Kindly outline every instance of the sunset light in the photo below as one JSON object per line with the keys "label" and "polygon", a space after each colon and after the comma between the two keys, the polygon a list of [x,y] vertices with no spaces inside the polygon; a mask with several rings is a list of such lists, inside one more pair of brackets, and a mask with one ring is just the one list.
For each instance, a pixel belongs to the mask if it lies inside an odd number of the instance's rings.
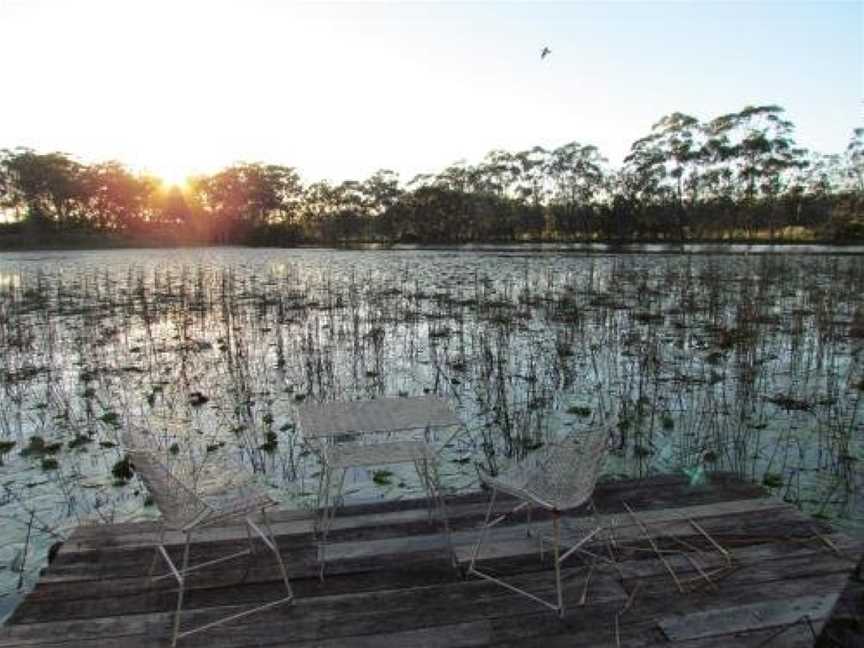
{"label": "sunset light", "polygon": [[[704,119],[760,101],[782,104],[797,124],[801,143],[825,152],[842,148],[860,116],[861,5],[835,3],[832,15],[815,3],[678,3],[660,19],[654,3],[362,3],[226,2],[2,0],[0,4],[0,46],[6,88],[14,88],[16,100],[0,102],[0,143],[64,151],[91,161],[115,158],[138,170],[149,169],[172,182],[189,173],[211,172],[240,160],[279,163],[299,168],[307,181],[359,179],[382,167],[396,170],[405,181],[461,159],[475,161],[492,149],[559,145],[573,140],[595,144],[614,164],[623,160],[629,146],[662,115],[677,109]],[[552,53],[541,61],[540,50],[547,43]],[[789,47],[789,42],[811,42],[809,48]],[[757,67],[741,65],[746,60],[760,61]],[[666,33],[676,33],[674,49]]]}
{"label": "sunset light", "polygon": [[188,180],[195,174],[189,172],[188,167],[176,167],[168,163],[146,171],[159,179],[165,186],[182,188],[186,187]]}
{"label": "sunset light", "polygon": [[66,648],[442,647],[861,646],[864,527],[864,0],[0,0],[0,645]]}

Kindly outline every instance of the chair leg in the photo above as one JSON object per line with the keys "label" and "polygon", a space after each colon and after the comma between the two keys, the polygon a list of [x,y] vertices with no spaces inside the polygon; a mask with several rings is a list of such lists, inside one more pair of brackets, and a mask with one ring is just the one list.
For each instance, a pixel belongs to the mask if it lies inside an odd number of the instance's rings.
{"label": "chair leg", "polygon": [[423,487],[426,495],[427,507],[427,514],[430,521],[435,514],[441,514],[438,510],[437,485],[436,481],[432,477],[428,462],[426,459],[415,461],[415,469]]}
{"label": "chair leg", "polygon": [[252,530],[248,522],[248,517],[247,522],[244,526],[246,532],[247,538],[248,550],[245,569],[240,582],[245,582],[249,575],[250,574],[252,562],[256,552],[252,535]]}
{"label": "chair leg", "polygon": [[154,555],[147,573],[147,584],[148,588],[152,585],[153,575],[158,561],[160,557],[160,552],[159,547],[164,545],[164,541],[166,530],[164,522],[161,524],[159,540],[154,548]]}
{"label": "chair leg", "polygon": [[504,520],[511,514],[527,506],[529,502],[524,502],[508,513],[502,514],[491,520],[497,491],[493,486],[492,494],[487,512],[478,541],[474,548],[466,574],[474,575],[503,587],[515,593],[531,599],[544,606],[562,614],[562,597],[559,561],[557,559],[558,547],[555,548],[556,560],[556,573],[557,605],[492,575],[479,570],[475,566],[481,547],[486,540],[489,529]]}
{"label": "chair leg", "polygon": [[562,617],[564,612],[560,561],[559,557],[560,551],[560,512],[556,510],[552,512],[553,518],[553,554],[556,583],[557,603],[558,614]]}
{"label": "chair leg", "polygon": [[256,553],[255,546],[253,540],[252,531],[248,525],[245,526],[246,530],[247,538],[249,549],[250,555]]}
{"label": "chair leg", "polygon": [[[248,616],[284,603],[293,601],[293,594],[287,572],[276,542],[276,538],[266,513],[266,509],[261,509],[263,524],[266,532],[256,525],[250,516],[245,518],[246,529],[253,531],[275,555],[279,566],[281,576],[287,590],[288,596],[256,606],[179,633],[179,623],[183,600],[183,591],[185,583],[185,571],[190,571],[195,568],[188,569],[189,547],[191,539],[191,531],[187,533],[187,543],[184,554],[183,565],[183,570],[174,574],[181,586],[178,601],[174,627],[172,646],[176,646],[178,639],[207,630]],[[231,554],[227,559],[233,558],[242,554]],[[219,559],[205,564],[213,564],[225,559]]]}
{"label": "chair leg", "polygon": [[438,511],[443,527],[447,548],[452,567],[458,567],[458,562],[452,540],[452,535],[449,520],[449,516],[445,496],[438,477],[437,470],[433,469],[433,477],[432,486]]}
{"label": "chair leg", "polygon": [[448,513],[438,477],[434,467],[430,469],[428,460],[415,461],[415,468],[427,494],[427,500],[429,504],[430,516],[433,507],[442,525],[451,566],[458,567],[455,551],[453,547]]}
{"label": "chair leg", "polygon": [[182,607],[187,576],[186,572],[188,567],[190,547],[191,543],[191,532],[186,532],[186,540],[181,569],[179,573],[178,580],[179,589],[175,616],[173,628],[172,647],[176,646],[179,632]]}
{"label": "chair leg", "polygon": [[424,459],[418,459],[413,461],[415,471],[424,490],[427,514],[427,519],[431,521],[433,516],[433,510],[435,506],[431,492],[429,477],[426,460]]}
{"label": "chair leg", "polygon": [[329,500],[330,482],[332,474],[332,470],[326,463],[321,470],[323,470],[319,484],[319,490],[317,500],[318,513],[316,517],[316,534],[320,534],[323,529],[327,509],[329,505]]}
{"label": "chair leg", "polygon": [[475,571],[475,564],[479,554],[481,546],[485,541],[490,525],[489,523],[492,515],[497,494],[497,489],[493,488],[486,514],[478,541],[475,545],[472,554],[471,560],[469,564],[468,571],[470,573]]}
{"label": "chair leg", "polygon": [[325,505],[326,492],[325,485],[329,485],[328,481],[329,477],[328,473],[329,469],[327,464],[324,459],[320,457],[321,472],[318,480],[318,484],[315,502],[315,509],[320,513],[315,517],[314,524],[314,530],[316,535],[320,532],[321,520],[320,511],[322,511]]}
{"label": "chair leg", "polygon": [[272,550],[277,560],[282,578],[289,596],[293,598],[293,593],[285,565],[280,552],[276,538],[269,520],[266,509],[262,509],[261,513],[264,524],[272,544],[271,550]]}

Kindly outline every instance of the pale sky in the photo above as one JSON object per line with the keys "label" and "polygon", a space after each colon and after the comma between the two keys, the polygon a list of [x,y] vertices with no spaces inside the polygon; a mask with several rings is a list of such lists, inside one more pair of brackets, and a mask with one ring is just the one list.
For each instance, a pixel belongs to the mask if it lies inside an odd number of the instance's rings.
{"label": "pale sky", "polygon": [[[418,172],[437,171],[460,158],[475,163],[492,148],[519,150],[538,145],[553,147],[572,141],[597,145],[613,164],[619,164],[632,141],[648,133],[652,124],[667,112],[680,111],[705,119],[755,103],[780,103],[797,126],[798,143],[823,152],[840,152],[862,119],[864,13],[860,2],[753,2],[389,3],[305,4],[272,1],[0,0],[0,148],[19,146],[67,152],[86,162],[111,159],[176,180],[190,173],[211,172],[238,160],[272,162],[298,167],[305,180],[364,178],[379,167],[395,169],[405,182]],[[538,55],[545,44],[553,51],[544,61]]]}

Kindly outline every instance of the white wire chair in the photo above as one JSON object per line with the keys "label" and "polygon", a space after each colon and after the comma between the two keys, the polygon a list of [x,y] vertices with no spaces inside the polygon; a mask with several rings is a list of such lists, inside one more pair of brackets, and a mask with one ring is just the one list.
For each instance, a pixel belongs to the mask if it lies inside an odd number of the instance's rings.
{"label": "white wire chair", "polygon": [[[181,638],[283,603],[292,601],[294,597],[286,569],[267,515],[267,508],[274,506],[277,502],[253,486],[238,473],[220,465],[219,486],[207,488],[196,476],[182,474],[180,470],[170,468],[158,458],[160,453],[149,441],[142,431],[127,429],[123,434],[123,441],[136,473],[142,479],[161,515],[160,535],[148,573],[148,585],[157,580],[174,577],[179,587],[172,634],[172,647]],[[253,532],[275,556],[287,595],[278,599],[200,626],[180,631],[180,623],[188,573],[242,556],[254,554]],[[240,519],[244,522],[248,546],[241,551],[194,565],[189,565],[190,546],[195,532],[208,527]],[[181,532],[185,537],[182,564],[178,567],[167,551],[164,542],[167,531]],[[159,576],[153,576],[160,556],[170,571]],[[251,518],[256,513],[260,514],[265,531]]]}
{"label": "white wire chair", "polygon": [[[591,554],[583,549],[584,545],[601,531],[600,524],[593,524],[562,553],[561,530],[561,513],[590,503],[607,445],[607,432],[591,432],[581,440],[569,440],[551,443],[495,477],[480,472],[481,481],[491,489],[490,501],[480,535],[472,551],[467,573],[496,583],[516,593],[526,596],[563,615],[564,605],[562,590],[561,563],[575,553]],[[549,542],[552,546],[557,597],[554,603],[515,586],[477,568],[477,559],[482,559],[481,550],[489,535],[489,530],[517,511],[526,510],[529,536],[531,533],[531,507],[538,507],[550,511],[552,516],[552,537],[539,535],[540,554],[542,559],[544,542]],[[499,490],[520,500],[519,504],[510,511],[492,518],[496,497]]]}

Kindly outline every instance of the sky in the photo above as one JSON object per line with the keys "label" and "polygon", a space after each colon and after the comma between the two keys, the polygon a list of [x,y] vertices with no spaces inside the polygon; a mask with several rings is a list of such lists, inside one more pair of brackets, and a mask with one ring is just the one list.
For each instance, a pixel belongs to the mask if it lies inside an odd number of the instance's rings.
{"label": "sky", "polygon": [[[396,170],[405,182],[418,173],[437,171],[458,160],[476,163],[491,149],[522,150],[535,146],[555,147],[571,141],[596,145],[614,166],[620,163],[634,140],[647,134],[660,116],[677,110],[705,119],[755,104],[780,104],[796,126],[798,143],[824,153],[843,151],[854,128],[864,125],[864,13],[861,2],[650,2],[300,3],[257,0],[199,2],[195,0],[0,0],[0,148],[26,146],[41,151],[64,151],[85,162],[114,159],[174,182],[192,174],[212,172],[238,161],[277,163],[297,167],[305,181],[363,179],[380,167]],[[544,45],[553,51],[542,61],[539,55]]]}

